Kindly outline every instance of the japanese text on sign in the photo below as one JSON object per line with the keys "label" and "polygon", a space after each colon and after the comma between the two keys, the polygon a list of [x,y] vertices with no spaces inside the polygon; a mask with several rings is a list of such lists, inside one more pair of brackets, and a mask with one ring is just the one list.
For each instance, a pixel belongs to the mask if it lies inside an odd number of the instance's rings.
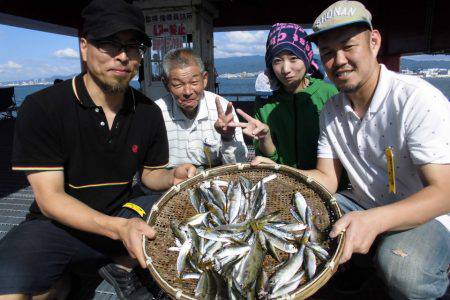
{"label": "japanese text on sign", "polygon": [[158,23],[184,21],[188,21],[192,20],[192,12],[182,11],[184,12],[166,12],[155,14],[145,16],[145,19],[146,23]]}
{"label": "japanese text on sign", "polygon": [[160,38],[154,38],[152,41],[152,50],[155,51],[161,51],[165,53],[173,49],[182,48],[183,48],[183,37],[179,36],[166,36],[168,37]]}
{"label": "japanese text on sign", "polygon": [[172,35],[186,35],[186,28],[184,24],[154,24],[152,30],[152,34],[153,36]]}

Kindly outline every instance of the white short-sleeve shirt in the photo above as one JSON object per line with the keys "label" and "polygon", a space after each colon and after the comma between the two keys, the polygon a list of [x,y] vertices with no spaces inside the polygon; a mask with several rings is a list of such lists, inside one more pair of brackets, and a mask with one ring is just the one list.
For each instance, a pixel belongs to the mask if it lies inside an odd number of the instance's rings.
{"label": "white short-sleeve shirt", "polygon": [[[385,66],[381,65],[380,78],[370,105],[364,117],[360,119],[353,110],[350,102],[344,93],[340,93],[329,100],[322,111],[320,119],[321,127],[321,133],[318,145],[318,157],[339,159],[349,176],[353,189],[350,196],[364,208],[370,208],[395,202],[405,198],[421,190],[424,186],[418,174],[417,165],[430,164],[450,164],[450,104],[447,98],[437,89],[425,81],[417,77],[403,75],[387,70]],[[389,192],[387,165],[385,151],[386,147],[392,147],[394,155],[396,190],[395,194]],[[450,216],[439,217],[440,221]]]}
{"label": "white short-sleeve shirt", "polygon": [[[215,130],[214,125],[218,117],[215,101],[217,95],[205,90],[203,96],[199,103],[199,108],[197,116],[193,119],[187,118],[169,94],[155,101],[156,104],[161,108],[164,119],[168,137],[169,149],[169,163],[168,167],[175,167],[185,163],[191,163],[198,166],[203,165],[207,166],[209,163],[205,150],[206,147],[210,154],[211,162],[212,166],[223,164],[242,162],[246,162],[248,157],[248,151],[245,144],[241,128],[236,128],[235,137],[230,141],[226,141],[222,140],[220,134]],[[223,110],[225,111],[228,103],[228,101],[219,96]],[[234,121],[238,122],[238,118],[233,108]]]}

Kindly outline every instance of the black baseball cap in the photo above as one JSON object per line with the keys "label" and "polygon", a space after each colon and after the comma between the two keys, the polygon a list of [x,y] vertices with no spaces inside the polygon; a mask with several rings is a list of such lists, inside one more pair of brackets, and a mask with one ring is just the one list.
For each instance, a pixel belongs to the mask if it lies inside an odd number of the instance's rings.
{"label": "black baseball cap", "polygon": [[133,30],[137,32],[142,43],[150,47],[151,45],[151,40],[145,32],[145,19],[141,9],[122,0],[93,0],[84,8],[81,15],[84,19],[83,28],[83,35],[87,38],[96,40],[105,38],[113,35],[119,32],[129,30]]}

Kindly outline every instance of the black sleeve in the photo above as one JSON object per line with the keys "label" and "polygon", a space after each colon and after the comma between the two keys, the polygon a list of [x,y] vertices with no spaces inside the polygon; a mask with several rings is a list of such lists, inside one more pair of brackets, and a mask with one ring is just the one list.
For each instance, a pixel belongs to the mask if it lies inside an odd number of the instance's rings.
{"label": "black sleeve", "polygon": [[168,141],[166,129],[164,120],[161,112],[159,107],[155,107],[155,110],[152,115],[150,130],[151,130],[150,138],[146,155],[144,161],[144,168],[150,169],[154,169],[163,168],[168,165],[169,158],[169,154]]}
{"label": "black sleeve", "polygon": [[63,161],[62,148],[60,134],[55,116],[51,117],[49,113],[37,99],[32,96],[28,96],[20,107],[15,127],[12,160],[12,166],[13,170],[22,171],[35,171],[58,170],[63,170],[64,163]]}

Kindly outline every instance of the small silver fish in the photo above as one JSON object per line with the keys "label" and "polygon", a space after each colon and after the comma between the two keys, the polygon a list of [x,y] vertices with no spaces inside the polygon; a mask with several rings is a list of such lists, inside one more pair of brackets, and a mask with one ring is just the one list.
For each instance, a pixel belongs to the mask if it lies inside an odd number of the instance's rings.
{"label": "small silver fish", "polygon": [[200,213],[193,216],[185,220],[185,221],[180,224],[180,227],[183,227],[188,225],[195,226],[200,225],[205,223],[210,213],[208,212],[204,212],[206,213]]}
{"label": "small silver fish", "polygon": [[269,225],[271,224],[267,224],[263,226],[263,231],[270,233],[282,239],[293,241],[295,240],[295,236],[291,233],[287,231],[282,229],[283,228],[279,228]]}
{"label": "small silver fish", "polygon": [[309,279],[311,280],[314,276],[316,272],[317,266],[316,261],[316,257],[312,250],[310,248],[306,248],[305,250],[306,262],[306,268],[308,276]]}
{"label": "small silver fish", "polygon": [[264,299],[267,297],[268,293],[268,284],[269,284],[268,280],[268,276],[266,272],[262,269],[259,274],[256,282],[255,289],[256,294],[259,300],[260,299]]}
{"label": "small silver fish", "polygon": [[292,244],[291,243],[276,236],[268,232],[263,231],[263,233],[269,242],[276,248],[282,251],[289,253],[295,253],[297,252],[297,248]]}
{"label": "small silver fish", "polygon": [[296,209],[296,211],[299,215],[300,216],[303,223],[307,223],[306,220],[306,210],[308,206],[305,199],[301,193],[300,192],[296,192],[293,199],[294,205]]}
{"label": "small silver fish", "polygon": [[225,213],[227,199],[225,194],[219,186],[212,181],[211,183],[211,187],[210,189],[214,197],[215,201],[214,203],[218,206],[219,206],[223,213],[224,211]]}
{"label": "small silver fish", "polygon": [[182,230],[180,228],[179,224],[176,220],[172,220],[170,224],[171,229],[174,235],[181,243],[181,244],[184,243],[187,238],[187,234]]}
{"label": "small silver fish", "polygon": [[244,255],[251,250],[251,247],[248,245],[245,245],[241,246],[229,246],[224,248],[216,253],[215,257],[219,258],[217,259],[222,259],[229,256],[240,256]]}
{"label": "small silver fish", "polygon": [[183,243],[183,244],[180,249],[180,251],[177,260],[177,274],[180,279],[181,274],[184,270],[186,266],[189,253],[191,251],[192,245],[192,240],[188,239]]}
{"label": "small silver fish", "polygon": [[201,274],[197,273],[185,273],[180,276],[181,279],[187,280],[192,279],[199,280],[201,276]]}
{"label": "small silver fish", "polygon": [[236,183],[232,185],[231,190],[228,195],[228,204],[227,211],[228,219],[229,223],[235,223],[239,214],[240,209],[242,202],[244,199],[242,191],[241,186],[240,184],[236,182]]}
{"label": "small silver fish", "polygon": [[275,272],[269,280],[269,285],[271,288],[271,293],[274,293],[285,284],[299,271],[303,264],[304,258],[304,252],[307,242],[309,238],[309,232],[306,232],[303,240],[299,250],[288,260],[285,263],[282,267]]}
{"label": "small silver fish", "polygon": [[300,284],[303,277],[304,277],[304,273],[305,272],[301,271],[295,275],[294,276],[291,280],[281,287],[275,292],[269,295],[268,299],[274,299],[290,293],[296,290]]}
{"label": "small silver fish", "polygon": [[326,261],[330,259],[330,256],[328,252],[318,244],[316,243],[308,243],[307,247],[311,248],[319,259],[323,261]]}
{"label": "small silver fish", "polygon": [[198,196],[194,190],[190,189],[187,190],[189,197],[190,201],[192,205],[199,214],[200,212],[200,204],[201,202]]}
{"label": "small silver fish", "polygon": [[244,265],[243,270],[243,274],[242,289],[247,291],[251,287],[258,277],[265,254],[260,243],[258,239],[255,239],[250,251],[246,256],[243,261]]}
{"label": "small silver fish", "polygon": [[310,233],[310,240],[312,243],[316,243],[317,241],[317,230],[313,222],[313,218],[311,210],[308,206],[306,209],[306,225],[308,226]]}

